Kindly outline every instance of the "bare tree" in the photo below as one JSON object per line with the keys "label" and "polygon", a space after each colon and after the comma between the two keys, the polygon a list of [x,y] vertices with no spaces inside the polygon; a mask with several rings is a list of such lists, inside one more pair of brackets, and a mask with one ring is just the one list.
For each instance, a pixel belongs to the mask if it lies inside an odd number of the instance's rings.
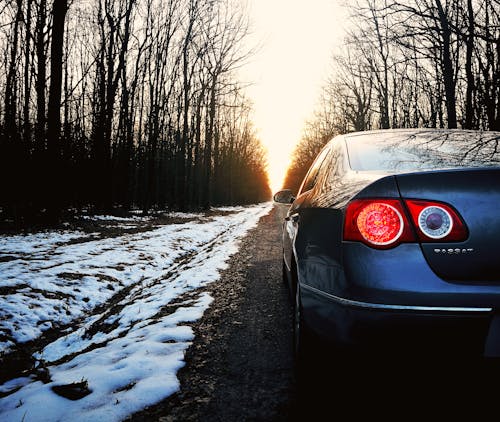
{"label": "bare tree", "polygon": [[248,21],[240,12],[233,7],[230,0],[222,0],[219,8],[212,10],[208,17],[204,32],[204,42],[207,47],[204,61],[210,80],[208,87],[208,119],[205,138],[204,161],[203,194],[202,207],[208,208],[211,200],[211,181],[213,174],[213,168],[218,168],[219,146],[219,139],[216,135],[216,115],[218,108],[217,97],[222,94],[227,87],[227,82],[223,79],[225,75],[241,64],[251,52],[242,48],[242,41],[248,34]]}
{"label": "bare tree", "polygon": [[[35,217],[55,219],[69,207],[89,207],[95,210],[109,211],[116,207],[140,207],[145,212],[157,207],[182,209],[208,207],[213,203],[267,199],[269,195],[264,152],[251,127],[247,103],[237,80],[237,70],[250,52],[242,47],[247,31],[246,14],[238,0],[90,0],[86,2],[70,2],[66,0],[2,0],[0,4],[0,46],[4,59],[0,64],[0,90],[6,94],[0,103],[0,155],[3,163],[1,181],[7,181],[6,175],[17,174],[17,181],[4,184],[9,195],[0,196],[0,218],[25,214],[30,207]],[[15,163],[23,163],[25,171],[10,172]],[[14,192],[30,192],[24,198]]]}
{"label": "bare tree", "polygon": [[359,0],[351,7],[354,25],[346,41],[347,52],[335,59],[336,69],[326,89],[330,91],[335,87],[337,94],[334,101],[345,106],[341,112],[337,106],[335,113],[342,115],[345,121],[351,121],[346,130],[362,130],[372,127],[378,128],[428,126],[435,127],[498,128],[499,92],[499,22],[500,6],[496,0],[411,0],[403,2],[391,0]]}
{"label": "bare tree", "polygon": [[46,191],[48,207],[51,211],[51,217],[57,221],[60,217],[61,206],[60,201],[62,198],[61,191],[59,182],[61,174],[61,104],[62,78],[63,50],[65,31],[65,21],[68,5],[67,0],[54,0],[52,8],[52,21],[51,44],[50,67],[50,85],[47,114],[47,173],[48,178]]}

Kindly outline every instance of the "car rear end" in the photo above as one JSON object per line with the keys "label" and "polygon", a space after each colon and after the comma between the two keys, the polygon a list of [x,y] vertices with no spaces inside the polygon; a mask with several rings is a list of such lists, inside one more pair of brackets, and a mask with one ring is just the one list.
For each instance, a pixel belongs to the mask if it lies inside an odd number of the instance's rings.
{"label": "car rear end", "polygon": [[[394,132],[378,133],[378,141],[389,147],[379,158],[368,157],[363,168],[355,154],[377,153],[373,150],[364,152],[359,148],[372,139],[346,139],[353,173],[380,171],[392,173],[378,179],[358,192],[343,208],[343,226],[339,261],[343,274],[326,288],[310,285],[304,289],[304,307],[310,309],[311,324],[340,343],[436,353],[436,351],[500,356],[500,249],[497,242],[500,237],[500,169],[497,165],[496,144],[498,138],[493,132],[482,138],[471,132],[432,131],[423,133],[399,132],[394,140]],[[415,153],[414,146],[426,142],[424,154]],[[456,158],[442,153],[454,150],[458,152]],[[473,161],[467,151],[475,149],[477,155]],[[435,161],[425,155],[435,152]],[[483,161],[482,154],[488,154],[489,160]],[[392,152],[399,147],[399,153]],[[403,160],[403,168],[398,168]]]}

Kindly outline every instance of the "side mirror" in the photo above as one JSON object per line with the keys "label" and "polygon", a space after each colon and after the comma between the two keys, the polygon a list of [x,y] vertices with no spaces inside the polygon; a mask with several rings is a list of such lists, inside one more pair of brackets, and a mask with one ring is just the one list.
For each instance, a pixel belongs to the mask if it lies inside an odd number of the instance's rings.
{"label": "side mirror", "polygon": [[294,195],[290,189],[284,189],[274,194],[273,199],[276,202],[286,204],[291,204],[295,199]]}

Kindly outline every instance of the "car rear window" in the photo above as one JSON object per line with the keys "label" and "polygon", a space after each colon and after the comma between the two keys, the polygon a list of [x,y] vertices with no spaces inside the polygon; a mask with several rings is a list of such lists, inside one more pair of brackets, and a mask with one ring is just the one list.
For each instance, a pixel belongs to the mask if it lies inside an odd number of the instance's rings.
{"label": "car rear window", "polygon": [[435,130],[413,132],[395,130],[345,136],[351,169],[358,171],[387,171],[402,172],[407,171],[472,167],[483,167],[500,166],[500,132],[446,131]]}

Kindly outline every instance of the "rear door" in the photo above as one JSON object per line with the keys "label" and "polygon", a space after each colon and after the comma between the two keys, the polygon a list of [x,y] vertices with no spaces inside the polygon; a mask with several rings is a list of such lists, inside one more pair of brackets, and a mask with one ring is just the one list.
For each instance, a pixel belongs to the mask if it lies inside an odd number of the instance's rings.
{"label": "rear door", "polygon": [[330,144],[327,144],[318,155],[308,171],[302,184],[297,197],[290,208],[285,219],[283,234],[283,242],[285,261],[289,269],[291,268],[291,259],[293,255],[293,245],[300,220],[300,209],[304,201],[315,186],[321,169],[328,161],[327,157],[330,150]]}

